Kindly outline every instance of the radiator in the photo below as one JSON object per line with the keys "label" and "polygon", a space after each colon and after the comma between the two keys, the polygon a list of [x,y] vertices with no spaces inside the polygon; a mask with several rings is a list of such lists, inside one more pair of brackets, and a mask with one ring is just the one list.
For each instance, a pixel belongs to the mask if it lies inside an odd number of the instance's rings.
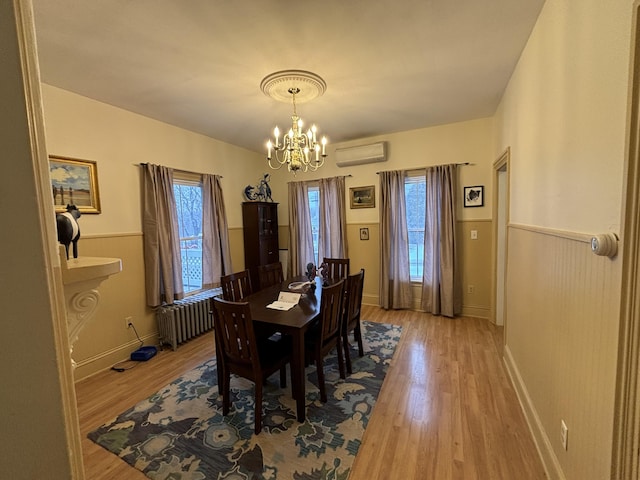
{"label": "radiator", "polygon": [[210,313],[210,298],[221,293],[221,289],[212,289],[175,302],[174,304],[161,306],[156,309],[156,317],[158,325],[159,337],[159,345],[170,345],[174,351],[178,345],[194,337],[213,329],[214,325],[212,316]]}

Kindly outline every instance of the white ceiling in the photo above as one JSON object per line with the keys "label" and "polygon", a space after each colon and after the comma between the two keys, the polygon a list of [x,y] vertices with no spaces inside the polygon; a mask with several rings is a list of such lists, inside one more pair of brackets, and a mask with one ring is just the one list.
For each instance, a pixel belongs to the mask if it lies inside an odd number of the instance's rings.
{"label": "white ceiling", "polygon": [[298,113],[308,126],[313,121],[332,143],[489,116],[493,114],[545,0],[328,0],[320,1],[254,0],[33,0],[42,82],[255,151],[262,151],[276,123],[282,130],[290,128],[291,105],[275,101],[260,91],[260,81],[274,71],[292,69],[307,70],[322,76],[328,87],[323,96],[298,106]]}

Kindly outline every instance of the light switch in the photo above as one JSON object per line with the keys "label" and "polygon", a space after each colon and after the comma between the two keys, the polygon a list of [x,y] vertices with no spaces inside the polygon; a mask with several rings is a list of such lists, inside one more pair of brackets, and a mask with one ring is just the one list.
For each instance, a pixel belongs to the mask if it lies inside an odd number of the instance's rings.
{"label": "light switch", "polygon": [[476,230],[471,230],[470,232],[470,236],[472,240],[477,240],[478,236],[478,231]]}

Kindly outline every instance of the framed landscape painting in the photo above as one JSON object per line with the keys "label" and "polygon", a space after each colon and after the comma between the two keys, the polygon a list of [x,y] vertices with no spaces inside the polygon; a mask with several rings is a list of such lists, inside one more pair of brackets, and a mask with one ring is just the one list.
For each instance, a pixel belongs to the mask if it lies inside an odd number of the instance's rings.
{"label": "framed landscape painting", "polygon": [[375,186],[371,185],[372,186],[354,187],[350,187],[350,208],[354,209],[357,208],[371,208],[375,207]]}
{"label": "framed landscape painting", "polygon": [[49,156],[50,174],[52,186],[52,192],[56,213],[65,212],[68,204],[75,205],[82,214],[97,214],[101,213],[97,174],[97,165],[95,161],[74,159],[66,157]]}

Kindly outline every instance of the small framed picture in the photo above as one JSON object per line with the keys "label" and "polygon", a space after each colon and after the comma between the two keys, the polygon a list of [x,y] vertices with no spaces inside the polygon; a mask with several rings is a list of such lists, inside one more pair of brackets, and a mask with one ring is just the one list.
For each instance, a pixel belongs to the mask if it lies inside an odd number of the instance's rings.
{"label": "small framed picture", "polygon": [[470,186],[468,187],[464,187],[464,207],[480,207],[484,205],[484,186]]}
{"label": "small framed picture", "polygon": [[350,187],[350,209],[361,208],[371,208],[375,207],[375,185],[370,186],[356,187]]}
{"label": "small framed picture", "polygon": [[360,228],[360,240],[369,240],[369,229],[365,227],[366,228]]}
{"label": "small framed picture", "polygon": [[82,214],[97,214],[101,213],[97,174],[97,165],[95,161],[85,160],[56,156],[49,156],[50,173],[52,192],[56,213],[66,212],[66,204],[75,205]]}

